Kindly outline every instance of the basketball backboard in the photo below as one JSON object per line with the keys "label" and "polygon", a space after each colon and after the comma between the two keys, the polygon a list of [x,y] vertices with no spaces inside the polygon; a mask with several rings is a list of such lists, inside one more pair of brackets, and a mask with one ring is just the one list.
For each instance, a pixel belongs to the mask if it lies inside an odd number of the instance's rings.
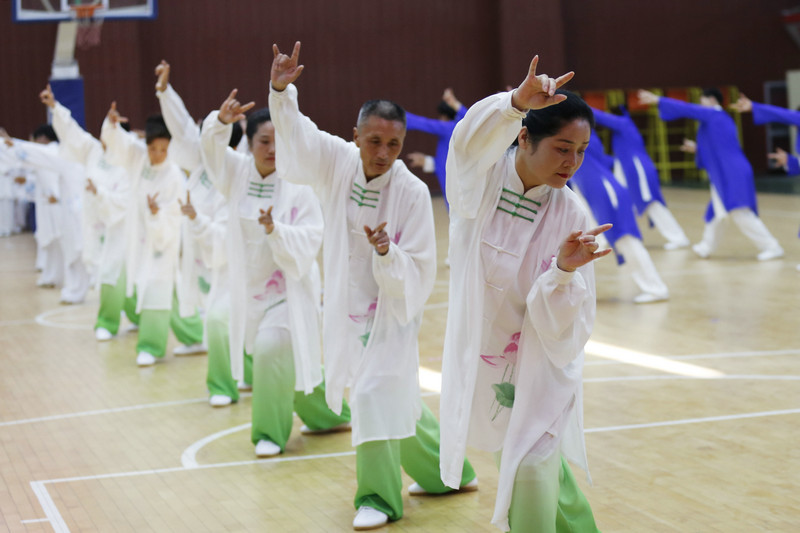
{"label": "basketball backboard", "polygon": [[12,17],[15,22],[58,22],[74,20],[76,16],[74,5],[99,4],[94,13],[95,18],[110,20],[119,19],[154,19],[157,15],[157,0],[12,0]]}

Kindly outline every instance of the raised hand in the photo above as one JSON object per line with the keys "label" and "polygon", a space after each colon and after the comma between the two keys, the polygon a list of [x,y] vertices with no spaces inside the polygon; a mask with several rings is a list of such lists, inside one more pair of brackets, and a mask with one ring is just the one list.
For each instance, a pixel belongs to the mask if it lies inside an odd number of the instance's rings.
{"label": "raised hand", "polygon": [[156,83],[155,88],[159,93],[165,91],[169,83],[170,65],[166,61],[162,59],[160,63],[156,66],[155,70],[155,74],[158,78]]}
{"label": "raised hand", "polygon": [[152,215],[157,215],[158,211],[159,211],[159,207],[156,201],[157,197],[159,193],[157,191],[153,196],[147,195],[147,201],[148,207]]}
{"label": "raised hand", "polygon": [[91,178],[87,178],[87,183],[85,189],[87,191],[95,195],[97,195],[97,189]]}
{"label": "raised hand", "polygon": [[186,204],[182,203],[180,199],[178,199],[178,203],[180,204],[181,208],[181,213],[186,216],[191,220],[195,220],[197,213],[195,209],[191,203],[190,196],[190,192],[191,191],[187,190]]}
{"label": "raised hand", "polygon": [[557,259],[557,266],[561,271],[571,272],[588,263],[610,253],[612,249],[610,248],[597,252],[599,245],[596,240],[596,236],[610,229],[613,224],[605,224],[584,232],[579,230],[572,233],[567,237],[560,247]]}
{"label": "raised hand", "polygon": [[274,229],[274,222],[272,216],[272,212],[273,206],[270,206],[266,211],[259,209],[261,215],[258,217],[258,222],[264,226],[267,234],[271,234]]}
{"label": "raised hand", "polygon": [[12,147],[14,145],[13,140],[11,137],[4,128],[0,127],[0,137],[8,147]]}
{"label": "raised hand", "polygon": [[454,110],[457,111],[463,107],[463,104],[456,98],[452,89],[447,87],[444,91],[442,98],[443,101]]}
{"label": "raised hand", "polygon": [[653,105],[658,103],[660,97],[653,92],[641,89],[637,92],[637,96],[640,104],[643,105]]}
{"label": "raised hand", "polygon": [[406,156],[409,163],[412,168],[423,168],[425,161],[425,154],[420,152],[411,152]]}
{"label": "raised hand", "polygon": [[512,92],[512,105],[517,109],[521,111],[526,111],[532,109],[541,109],[561,102],[566,99],[566,95],[556,95],[555,90],[561,87],[569,81],[574,76],[574,72],[569,72],[555,79],[551,78],[546,75],[536,75],[536,70],[539,59],[537,54],[530,63],[529,71],[524,81]]}
{"label": "raised hand", "polygon": [[679,149],[683,152],[693,154],[697,153],[697,145],[695,141],[688,139],[684,139],[682,144]]}
{"label": "raised hand", "polygon": [[116,101],[113,101],[109,110],[107,114],[107,118],[111,124],[115,125],[119,123],[127,123],[129,118],[121,116],[116,107]]}
{"label": "raised hand", "polygon": [[384,229],[388,222],[383,222],[377,226],[374,230],[365,225],[364,230],[370,243],[375,249],[379,255],[387,255],[390,245],[390,239]]}
{"label": "raised hand", "polygon": [[768,160],[772,162],[776,167],[787,167],[788,163],[788,153],[784,150],[780,148],[776,148],[776,151],[768,154]]}
{"label": "raised hand", "polygon": [[735,103],[731,104],[730,108],[741,113],[748,112],[752,112],[752,101],[743,94],[741,94],[738,99]]}
{"label": "raised hand", "polygon": [[298,66],[301,43],[297,41],[294,46],[291,57],[281,53],[278,48],[277,44],[273,44],[274,59],[271,68],[270,77],[270,81],[273,88],[278,91],[282,91],[291,83],[297,80],[304,68],[303,64]]}
{"label": "raised hand", "polygon": [[40,92],[39,97],[41,102],[51,109],[55,107],[56,101],[50,85],[48,82],[47,88]]}
{"label": "raised hand", "polygon": [[256,104],[252,101],[243,105],[236,98],[239,89],[233,89],[229,95],[220,107],[218,117],[219,121],[225,124],[231,124],[231,123],[246,119],[245,113]]}
{"label": "raised hand", "polygon": [[48,203],[50,204],[54,204],[58,203],[58,199],[53,195],[51,193],[48,198]]}

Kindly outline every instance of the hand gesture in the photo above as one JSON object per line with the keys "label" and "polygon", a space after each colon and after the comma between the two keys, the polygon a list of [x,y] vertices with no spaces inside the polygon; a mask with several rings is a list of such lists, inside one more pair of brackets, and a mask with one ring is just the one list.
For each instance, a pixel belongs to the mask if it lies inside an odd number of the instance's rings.
{"label": "hand gesture", "polygon": [[256,103],[252,101],[243,105],[235,98],[239,90],[234,88],[220,107],[219,111],[218,118],[223,124],[229,124],[246,119],[245,112],[251,109]]}
{"label": "hand gesture", "polygon": [[297,80],[305,66],[298,64],[301,44],[298,40],[295,44],[291,57],[281,53],[278,48],[277,44],[273,44],[274,59],[271,67],[270,80],[272,87],[278,91],[282,91],[291,83]]}
{"label": "hand gesture", "polygon": [[274,229],[274,222],[272,216],[272,212],[273,206],[270,206],[266,211],[259,209],[261,215],[258,217],[258,222],[264,226],[267,234],[271,234]]}
{"label": "hand gesture", "polygon": [[384,229],[388,222],[383,222],[377,226],[374,230],[365,225],[364,228],[366,235],[370,243],[375,249],[378,254],[382,256],[389,252],[388,251],[390,246],[390,239]]}
{"label": "hand gesture", "polygon": [[596,241],[595,237],[611,228],[613,224],[605,224],[594,228],[586,232],[579,230],[572,233],[567,237],[560,247],[557,258],[557,267],[563,271],[571,272],[588,263],[610,253],[612,249],[610,248],[603,250],[597,252],[599,245]]}
{"label": "hand gesture", "polygon": [[156,215],[159,211],[159,207],[156,201],[156,199],[159,193],[157,191],[153,196],[147,195],[147,201],[148,207],[152,215]]}
{"label": "hand gesture", "polygon": [[115,125],[119,123],[127,123],[129,118],[121,116],[116,107],[116,103],[117,102],[113,101],[109,110],[107,114],[107,118],[111,124]]}
{"label": "hand gesture", "polygon": [[20,185],[24,185],[27,181],[26,177],[22,176],[18,176],[14,178],[13,182]]}
{"label": "hand gesture", "polygon": [[1,127],[0,128],[0,137],[8,147],[13,147],[14,144],[12,139],[5,129]]}
{"label": "hand gesture", "polygon": [[653,105],[658,104],[660,97],[653,92],[641,89],[637,92],[637,96],[640,104],[643,105]]}
{"label": "hand gesture", "polygon": [[170,66],[164,59],[156,66],[155,71],[155,75],[157,76],[157,80],[155,88],[159,93],[165,91],[169,83]]}
{"label": "hand gesture", "polygon": [[679,150],[686,153],[695,154],[697,150],[697,145],[695,141],[688,139],[684,139],[682,144]]}
{"label": "hand gesture", "polygon": [[752,101],[743,94],[741,94],[736,102],[731,105],[731,109],[740,112],[738,113],[751,112],[752,110]]}
{"label": "hand gesture", "polygon": [[780,148],[776,148],[776,151],[768,154],[768,160],[773,163],[777,167],[787,167],[788,163],[788,153],[784,150]]}
{"label": "hand gesture", "polygon": [[41,102],[51,109],[55,107],[56,101],[50,85],[48,82],[47,88],[40,92],[39,97]]}
{"label": "hand gesture", "polygon": [[58,203],[58,199],[53,195],[51,193],[48,198],[48,203],[50,204],[54,204]]}
{"label": "hand gesture", "polygon": [[85,189],[87,191],[95,195],[97,195],[97,189],[91,178],[87,178],[87,183]]}
{"label": "hand gesture", "polygon": [[456,98],[452,89],[450,88],[446,88],[441,99],[456,112],[463,107],[460,101]]}
{"label": "hand gesture", "polygon": [[539,59],[538,54],[531,61],[528,74],[524,81],[512,92],[512,105],[517,109],[521,111],[526,111],[532,109],[541,109],[561,102],[566,99],[566,95],[556,95],[555,90],[561,87],[569,81],[574,76],[574,72],[569,72],[556,79],[551,78],[546,75],[536,75],[536,70]]}
{"label": "hand gesture", "polygon": [[425,154],[420,152],[412,152],[407,155],[407,159],[411,167],[416,168],[423,168],[425,161]]}
{"label": "hand gesture", "polygon": [[197,213],[192,204],[190,198],[190,191],[187,190],[186,204],[182,203],[180,199],[178,199],[178,203],[180,204],[181,208],[181,213],[186,216],[191,220],[195,220]]}

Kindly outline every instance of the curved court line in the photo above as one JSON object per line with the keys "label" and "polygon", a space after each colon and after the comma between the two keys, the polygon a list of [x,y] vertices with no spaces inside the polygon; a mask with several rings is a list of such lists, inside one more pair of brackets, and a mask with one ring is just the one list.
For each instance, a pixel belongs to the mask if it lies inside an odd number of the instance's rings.
{"label": "curved court line", "polygon": [[54,309],[41,313],[34,318],[35,322],[43,326],[67,329],[72,329],[91,330],[93,326],[89,325],[67,324],[55,322],[48,320],[49,317],[73,310],[77,307],[74,305]]}
{"label": "curved court line", "polygon": [[207,444],[217,439],[228,435],[251,427],[253,423],[248,423],[237,426],[209,435],[206,437],[197,441],[185,449],[181,456],[181,463],[185,469],[191,469],[196,468],[199,466],[196,460],[196,453]]}

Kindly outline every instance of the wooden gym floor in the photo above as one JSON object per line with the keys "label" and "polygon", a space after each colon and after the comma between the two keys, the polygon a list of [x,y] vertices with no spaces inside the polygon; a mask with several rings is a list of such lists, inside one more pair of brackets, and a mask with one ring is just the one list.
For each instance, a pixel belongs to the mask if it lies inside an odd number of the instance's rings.
{"label": "wooden gym floor", "polygon": [[[308,437],[299,435],[299,420],[285,455],[256,461],[249,438],[250,396],[229,408],[213,409],[207,404],[205,356],[172,357],[152,368],[140,369],[134,364],[136,333],[124,333],[110,342],[96,343],[92,331],[98,296],[93,290],[83,306],[59,306],[58,291],[35,288],[34,240],[30,234],[0,239],[0,532],[225,532],[229,531],[310,532],[352,531],[355,462],[349,434]],[[580,471],[575,471],[603,532],[800,532],[800,273],[794,268],[800,261],[800,203],[795,195],[760,194],[761,217],[787,251],[784,259],[761,263],[755,260],[755,248],[733,227],[722,249],[710,260],[698,260],[690,250],[662,251],[663,238],[642,223],[644,241],[672,294],[669,302],[640,306],[631,303],[637,292],[625,269],[610,256],[597,263],[598,315],[585,366],[586,437],[594,486],[589,487]],[[491,455],[473,451],[468,454],[479,474],[479,492],[441,497],[405,497],[405,517],[380,531],[405,532],[497,532],[490,524],[498,476]],[[447,302],[446,215],[441,199],[435,200],[439,246],[439,280],[428,305],[421,334],[421,373],[428,405],[438,414],[437,386]],[[666,189],[668,205],[694,243],[700,238],[707,191]]]}

